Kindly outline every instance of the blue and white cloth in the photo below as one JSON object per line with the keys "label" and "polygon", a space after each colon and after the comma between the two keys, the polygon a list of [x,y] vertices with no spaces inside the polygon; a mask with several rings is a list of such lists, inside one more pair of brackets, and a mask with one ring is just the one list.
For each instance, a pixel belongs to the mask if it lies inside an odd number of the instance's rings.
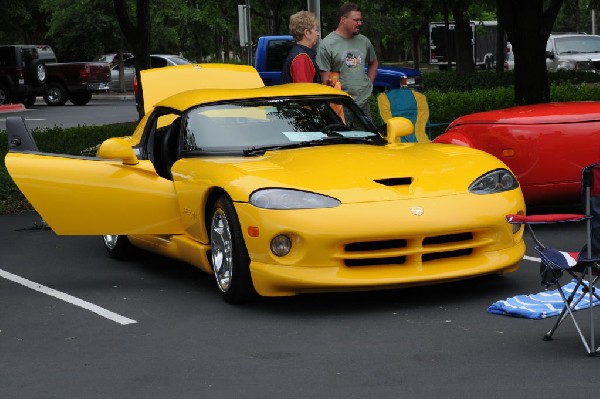
{"label": "blue and white cloth", "polygon": [[[532,319],[541,319],[559,315],[565,305],[557,289],[550,291],[545,291],[540,293],[527,295],[520,295],[495,302],[487,309],[488,313]],[[580,285],[573,300],[575,303],[581,295],[585,295],[573,310],[579,310],[589,308],[589,293],[583,291],[583,287]],[[568,299],[576,285],[576,281],[574,280],[561,288]],[[593,299],[593,306],[598,306],[600,302],[595,296]]]}

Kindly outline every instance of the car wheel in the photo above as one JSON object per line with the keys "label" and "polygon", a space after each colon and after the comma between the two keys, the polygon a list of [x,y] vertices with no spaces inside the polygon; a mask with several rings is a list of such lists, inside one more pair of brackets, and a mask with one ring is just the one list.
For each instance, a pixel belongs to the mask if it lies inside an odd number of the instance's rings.
{"label": "car wheel", "polygon": [[252,282],[249,266],[250,260],[242,235],[240,225],[232,202],[227,196],[222,196],[215,203],[212,209],[212,215],[210,227],[211,251],[212,265],[217,286],[226,302],[233,303],[242,303],[251,300],[256,294]]}
{"label": "car wheel", "polygon": [[131,243],[126,235],[104,235],[103,238],[105,246],[109,254],[112,258],[119,259],[127,259],[131,257],[134,253],[135,249]]}
{"label": "car wheel", "polygon": [[34,96],[29,96],[31,97],[26,97],[23,101],[23,103],[26,108],[30,108],[31,107],[35,104],[36,100],[36,97]]}
{"label": "car wheel", "polygon": [[47,84],[47,88],[44,95],[44,99],[47,104],[51,106],[61,106],[65,104],[68,99],[67,89],[61,84],[56,82],[52,82]]}
{"label": "car wheel", "polygon": [[0,105],[12,104],[12,99],[13,97],[11,92],[7,85],[3,84],[0,83]]}
{"label": "car wheel", "polygon": [[73,93],[69,98],[70,101],[75,105],[81,106],[86,104],[90,101],[92,97],[92,93],[90,92],[76,92],[78,93]]}

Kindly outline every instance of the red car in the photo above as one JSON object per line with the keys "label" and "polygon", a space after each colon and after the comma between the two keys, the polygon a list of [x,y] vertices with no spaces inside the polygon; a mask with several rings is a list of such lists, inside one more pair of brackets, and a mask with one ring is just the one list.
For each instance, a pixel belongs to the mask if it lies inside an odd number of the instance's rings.
{"label": "red car", "polygon": [[504,162],[513,172],[519,181],[527,204],[531,205],[548,204],[564,204],[580,202],[580,191],[581,171],[584,166],[600,161],[600,102],[566,102],[531,105],[471,114],[459,118],[452,122],[444,133],[436,138],[434,142],[460,145],[479,149],[492,154]]}

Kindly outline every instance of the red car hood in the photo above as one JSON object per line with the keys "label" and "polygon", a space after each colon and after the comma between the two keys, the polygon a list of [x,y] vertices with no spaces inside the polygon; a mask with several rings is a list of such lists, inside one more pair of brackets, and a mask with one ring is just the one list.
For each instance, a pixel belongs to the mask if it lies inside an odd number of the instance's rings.
{"label": "red car hood", "polygon": [[589,102],[575,102],[549,103],[514,107],[505,109],[476,113],[460,117],[453,121],[448,128],[449,129],[454,126],[468,124],[515,124],[519,125],[542,124],[565,123],[577,123],[595,121],[600,121],[600,102],[591,101]]}

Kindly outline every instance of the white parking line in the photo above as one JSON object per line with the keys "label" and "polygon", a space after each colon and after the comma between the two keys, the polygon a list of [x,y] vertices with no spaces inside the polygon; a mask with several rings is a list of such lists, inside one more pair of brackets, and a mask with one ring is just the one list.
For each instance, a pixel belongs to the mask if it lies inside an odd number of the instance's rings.
{"label": "white parking line", "polygon": [[525,255],[524,254],[523,259],[526,260],[536,262],[540,262],[541,259],[540,258],[532,257]]}
{"label": "white parking line", "polygon": [[56,298],[90,311],[122,325],[137,323],[136,321],[120,315],[88,302],[48,287],[44,286],[11,273],[0,269],[0,277],[4,278],[39,292]]}

